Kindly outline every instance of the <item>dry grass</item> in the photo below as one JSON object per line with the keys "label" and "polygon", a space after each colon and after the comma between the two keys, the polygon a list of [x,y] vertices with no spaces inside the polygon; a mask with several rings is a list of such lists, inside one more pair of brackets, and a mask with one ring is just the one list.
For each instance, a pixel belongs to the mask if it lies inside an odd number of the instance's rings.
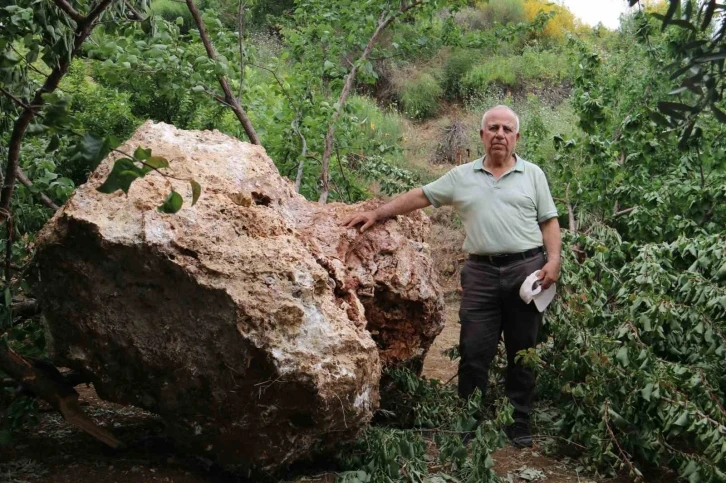
{"label": "dry grass", "polygon": [[472,152],[470,138],[470,127],[460,120],[454,120],[451,124],[443,129],[442,136],[443,140],[439,142],[432,159],[432,163],[437,164],[453,164],[458,165],[469,161]]}

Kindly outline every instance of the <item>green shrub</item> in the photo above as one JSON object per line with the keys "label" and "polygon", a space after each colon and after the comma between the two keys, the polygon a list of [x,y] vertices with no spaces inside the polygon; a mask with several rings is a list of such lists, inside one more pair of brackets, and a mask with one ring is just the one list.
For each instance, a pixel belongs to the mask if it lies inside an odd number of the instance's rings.
{"label": "green shrub", "polygon": [[401,99],[404,113],[409,117],[413,119],[421,120],[429,118],[435,115],[439,107],[438,102],[443,93],[443,89],[439,85],[435,78],[429,74],[423,73],[417,79],[405,85],[402,90],[401,95]]}
{"label": "green shrub", "polygon": [[443,88],[446,95],[449,99],[457,98],[461,96],[460,84],[461,80],[471,69],[475,62],[476,57],[472,50],[459,50],[452,53],[443,68]]}
{"label": "green shrub", "polygon": [[399,145],[403,134],[403,122],[399,114],[395,112],[382,111],[375,102],[375,101],[367,97],[357,96],[352,96],[348,102],[348,109],[353,117],[352,120],[357,121],[360,125],[361,132],[366,140],[361,140],[362,145],[378,146],[385,145]]}
{"label": "green shrub", "polygon": [[[181,17],[183,21],[182,31],[187,32],[193,24],[193,19],[185,3],[172,0],[153,0],[150,5],[150,8],[153,14],[161,17],[170,22],[175,22],[177,18]],[[203,7],[203,3],[197,7],[201,8]]]}
{"label": "green shrub", "polygon": [[523,0],[498,0],[496,1],[480,4],[479,9],[483,12],[486,19],[490,26],[496,23],[504,25],[510,23],[526,22],[526,14]]}
{"label": "green shrub", "polygon": [[565,55],[555,52],[526,49],[521,55],[504,57],[499,55],[487,58],[483,64],[474,67],[466,73],[461,80],[459,88],[462,94],[469,97],[476,97],[482,94],[491,83],[508,88],[538,86],[544,83],[558,83],[572,77],[572,70]]}
{"label": "green shrub", "polygon": [[487,30],[491,28],[496,24],[505,25],[511,23],[518,23],[527,21],[523,0],[499,0],[486,3],[481,3],[475,7],[464,8],[455,15],[456,23],[463,27],[466,31],[479,30]]}

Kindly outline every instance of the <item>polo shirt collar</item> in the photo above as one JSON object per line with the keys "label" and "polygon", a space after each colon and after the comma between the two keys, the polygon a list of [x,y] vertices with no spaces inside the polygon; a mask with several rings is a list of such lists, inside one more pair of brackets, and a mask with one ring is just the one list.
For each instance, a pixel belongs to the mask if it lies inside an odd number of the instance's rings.
{"label": "polo shirt collar", "polygon": [[[515,165],[510,171],[520,172],[524,172],[525,165],[524,160],[515,153],[514,154],[516,160]],[[483,165],[485,156],[474,161],[473,168],[476,171],[483,171],[484,169]]]}

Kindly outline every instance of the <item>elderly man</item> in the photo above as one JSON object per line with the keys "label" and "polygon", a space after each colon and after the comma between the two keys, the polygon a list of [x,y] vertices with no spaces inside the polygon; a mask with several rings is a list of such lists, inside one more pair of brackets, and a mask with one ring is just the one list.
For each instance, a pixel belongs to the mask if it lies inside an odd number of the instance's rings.
{"label": "elderly man", "polygon": [[507,429],[510,440],[517,446],[532,446],[532,438],[529,423],[535,380],[533,372],[514,361],[518,351],[534,347],[542,321],[542,315],[533,304],[526,304],[519,296],[519,288],[527,276],[538,270],[542,287],[546,289],[559,278],[560,266],[561,236],[555,207],[545,175],[539,167],[517,156],[514,152],[519,136],[519,119],[515,112],[505,106],[495,106],[483,115],[480,134],[486,153],[484,157],[452,169],[439,179],[421,188],[413,189],[375,210],[353,214],[342,222],[350,227],[361,224],[361,233],[379,220],[429,206],[453,205],[458,211],[466,232],[464,250],[470,254],[460,274],[463,293],[459,314],[461,323],[458,390],[461,397],[468,398],[477,388],[484,394],[487,388],[488,370],[496,353],[500,337],[503,332],[508,362],[504,391],[514,407],[514,424]]}

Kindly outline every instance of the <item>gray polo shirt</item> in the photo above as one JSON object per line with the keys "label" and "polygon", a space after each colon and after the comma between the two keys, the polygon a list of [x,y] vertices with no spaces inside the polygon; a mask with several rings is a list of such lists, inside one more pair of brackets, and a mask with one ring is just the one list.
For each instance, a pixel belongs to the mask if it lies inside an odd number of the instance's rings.
{"label": "gray polo shirt", "polygon": [[454,168],[437,180],[423,187],[424,194],[434,206],[453,205],[457,210],[462,221],[467,235],[463,247],[467,253],[489,255],[520,252],[542,246],[543,239],[539,224],[558,215],[544,172],[537,166],[515,155],[516,165],[497,180],[483,166],[483,158]]}

